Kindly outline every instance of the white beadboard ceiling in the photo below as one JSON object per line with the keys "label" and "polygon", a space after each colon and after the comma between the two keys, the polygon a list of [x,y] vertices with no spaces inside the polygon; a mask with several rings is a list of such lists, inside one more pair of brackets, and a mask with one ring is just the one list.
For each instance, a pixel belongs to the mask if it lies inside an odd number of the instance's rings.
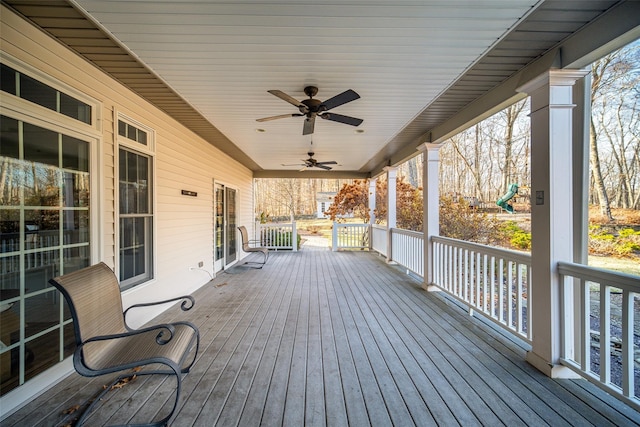
{"label": "white beadboard ceiling", "polygon": [[[263,169],[281,169],[283,164],[294,164],[305,158],[312,139],[317,160],[337,160],[336,169],[358,170],[441,92],[454,81],[536,5],[536,0],[471,1],[335,1],[331,3],[315,1],[129,1],[76,0],[78,4]],[[336,108],[333,112],[364,119],[359,128],[365,132],[357,135],[353,126],[317,119],[313,136],[302,136],[303,117],[295,117],[260,123],[255,120],[267,116],[299,112],[295,107],[268,93],[269,89],[279,89],[299,100],[307,98],[302,89],[310,84],[318,87],[317,99],[325,100],[348,89],[354,89],[362,98]]]}
{"label": "white beadboard ceiling", "polygon": [[[351,0],[327,2],[302,0],[263,1],[259,0],[154,0],[1,0],[181,121],[256,172],[256,177],[265,172],[297,171],[300,167],[281,164],[295,164],[306,158],[312,139],[317,161],[337,160],[335,171],[369,174],[412,154],[428,132],[455,116],[467,106],[624,2],[612,0],[539,1],[535,0]],[[256,118],[298,112],[296,107],[266,92],[277,88],[300,101],[307,98],[302,89],[309,85],[318,86],[317,99],[325,100],[351,88],[362,98],[335,108],[332,112],[364,119],[359,128],[318,118],[313,136],[302,136],[303,116],[259,123]],[[576,46],[600,47],[618,36],[614,28],[609,35],[600,31],[581,31],[602,39],[586,44],[582,38]],[[640,25],[639,18],[628,11],[619,14],[630,23],[601,25],[605,28],[619,27],[619,32]],[[581,49],[564,49],[563,57]]]}

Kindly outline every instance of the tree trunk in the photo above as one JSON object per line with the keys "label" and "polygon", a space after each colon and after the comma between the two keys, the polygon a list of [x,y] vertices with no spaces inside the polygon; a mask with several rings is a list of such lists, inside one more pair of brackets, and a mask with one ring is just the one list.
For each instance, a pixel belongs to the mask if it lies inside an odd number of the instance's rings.
{"label": "tree trunk", "polygon": [[602,175],[597,146],[597,141],[594,123],[592,118],[590,124],[590,161],[595,185],[599,202],[601,214],[606,217],[609,221],[613,220],[609,201]]}

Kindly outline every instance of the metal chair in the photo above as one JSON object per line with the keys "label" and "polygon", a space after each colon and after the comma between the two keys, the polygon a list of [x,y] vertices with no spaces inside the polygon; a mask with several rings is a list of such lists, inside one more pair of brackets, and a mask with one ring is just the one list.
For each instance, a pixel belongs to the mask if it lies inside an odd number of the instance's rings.
{"label": "metal chair", "polygon": [[248,261],[244,263],[247,265],[252,266],[254,268],[262,268],[267,261],[269,253],[268,248],[264,247],[256,246],[252,246],[252,243],[256,243],[256,241],[249,240],[248,233],[245,226],[238,227],[241,234],[242,240],[242,247],[243,251],[247,253],[258,252],[262,253],[264,257],[263,262]]}
{"label": "metal chair", "polygon": [[[131,309],[182,300],[181,309],[185,311],[191,309],[196,302],[192,296],[184,296],[158,302],[133,305],[123,312],[120,289],[116,276],[106,264],[101,263],[52,279],[48,281],[59,290],[67,301],[74,323],[76,347],[73,357],[74,368],[80,375],[91,377],[128,370],[128,372],[118,376],[84,411],[76,425],[82,425],[102,396],[121,380],[131,376],[131,369],[154,364],[165,365],[148,370],[139,370],[135,375],[165,374],[176,376],[176,396],[171,412],[160,420],[142,425],[151,426],[166,425],[175,412],[180,396],[182,375],[188,372],[194,363],[199,346],[199,332],[196,326],[189,322],[183,321],[133,329],[126,324],[126,314]],[[189,362],[185,363],[189,354],[193,354]]]}

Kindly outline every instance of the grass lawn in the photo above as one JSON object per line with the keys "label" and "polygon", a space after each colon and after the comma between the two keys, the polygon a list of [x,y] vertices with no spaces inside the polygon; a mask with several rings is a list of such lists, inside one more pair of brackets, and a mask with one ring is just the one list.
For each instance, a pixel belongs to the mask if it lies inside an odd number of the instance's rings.
{"label": "grass lawn", "polygon": [[612,270],[628,274],[640,276],[640,260],[636,259],[623,259],[612,257],[588,256],[588,262],[589,266]]}
{"label": "grass lawn", "polygon": [[[326,238],[331,242],[332,238],[332,230],[333,222],[328,219],[312,219],[310,220],[297,220],[296,224],[298,232],[304,239],[304,235],[320,235]],[[349,218],[344,221],[347,223],[362,223],[363,221],[357,218]]]}

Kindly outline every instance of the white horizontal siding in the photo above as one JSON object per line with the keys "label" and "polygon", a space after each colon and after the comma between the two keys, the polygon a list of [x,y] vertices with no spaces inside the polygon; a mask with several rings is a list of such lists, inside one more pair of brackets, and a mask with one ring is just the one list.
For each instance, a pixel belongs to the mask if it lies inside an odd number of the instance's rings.
{"label": "white horizontal siding", "polygon": [[[113,268],[117,257],[116,236],[117,222],[116,203],[118,183],[115,175],[117,159],[117,146],[114,139],[114,123],[117,112],[122,113],[153,129],[156,135],[155,164],[156,278],[151,282],[124,293],[125,305],[191,292],[208,281],[209,276],[201,271],[189,271],[189,267],[195,266],[202,260],[208,270],[212,271],[213,259],[213,179],[219,179],[238,190],[239,223],[252,224],[252,172],[102,72],[14,14],[4,6],[0,6],[2,23],[1,39],[3,52],[54,79],[102,103],[99,127],[100,176],[91,176],[100,181],[101,236],[92,243],[101,245],[99,252],[102,259],[95,259],[91,262],[104,261]],[[198,197],[187,197],[180,194],[182,188],[198,192]],[[141,322],[155,313],[150,312],[133,321]]]}

